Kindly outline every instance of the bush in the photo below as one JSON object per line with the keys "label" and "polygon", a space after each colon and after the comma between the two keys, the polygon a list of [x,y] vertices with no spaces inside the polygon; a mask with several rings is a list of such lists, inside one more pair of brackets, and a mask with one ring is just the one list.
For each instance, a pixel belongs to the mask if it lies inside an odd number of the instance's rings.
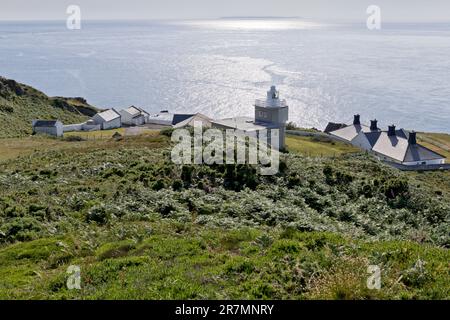
{"label": "bush", "polygon": [[127,255],[129,251],[133,250],[135,248],[135,244],[134,241],[130,240],[123,240],[123,241],[111,243],[107,243],[101,246],[96,252],[96,256],[97,256],[99,260],[104,260],[106,259],[122,257]]}
{"label": "bush", "polygon": [[165,188],[165,184],[163,180],[162,179],[158,179],[157,181],[153,183],[152,188],[153,190],[158,191]]}
{"label": "bush", "polygon": [[174,180],[172,184],[172,189],[175,191],[180,191],[183,187],[183,183],[182,181],[178,179],[179,180]]}
{"label": "bush", "polygon": [[102,205],[96,205],[94,206],[90,209],[89,210],[86,215],[86,221],[89,222],[95,222],[101,225],[103,225],[109,222],[113,219],[117,217],[122,215],[120,209],[117,207],[106,205],[100,204]]}
{"label": "bush", "polygon": [[85,141],[87,140],[79,136],[71,135],[69,136],[64,136],[62,140],[69,142],[76,142]]}
{"label": "bush", "polygon": [[167,129],[162,129],[160,132],[160,134],[166,136],[170,138],[172,136],[174,129],[172,128],[165,128]]}
{"label": "bush", "polygon": [[36,219],[28,217],[23,217],[21,218],[13,218],[10,222],[6,223],[2,226],[3,233],[2,240],[6,242],[23,241],[28,241],[32,240],[36,238],[39,231],[41,231],[41,227]]}
{"label": "bush", "polygon": [[399,196],[407,194],[409,190],[408,182],[402,179],[389,179],[389,180],[385,182],[382,188],[382,190],[385,196],[389,199],[394,199]]}
{"label": "bush", "polygon": [[11,106],[4,105],[0,105],[0,112],[11,113],[15,112],[14,111],[14,108]]}

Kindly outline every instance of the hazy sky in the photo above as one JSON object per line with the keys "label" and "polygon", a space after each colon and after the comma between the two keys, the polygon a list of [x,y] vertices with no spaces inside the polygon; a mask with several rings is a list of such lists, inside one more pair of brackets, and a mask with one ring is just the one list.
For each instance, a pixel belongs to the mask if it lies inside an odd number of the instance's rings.
{"label": "hazy sky", "polygon": [[430,21],[450,21],[450,0],[0,0],[0,20],[17,20],[66,19],[66,7],[72,4],[81,6],[82,18],[87,19],[178,19],[201,18],[213,18],[227,16],[299,16],[314,19],[366,21],[366,8],[370,5],[377,5],[381,7],[383,21],[415,21],[419,22]]}

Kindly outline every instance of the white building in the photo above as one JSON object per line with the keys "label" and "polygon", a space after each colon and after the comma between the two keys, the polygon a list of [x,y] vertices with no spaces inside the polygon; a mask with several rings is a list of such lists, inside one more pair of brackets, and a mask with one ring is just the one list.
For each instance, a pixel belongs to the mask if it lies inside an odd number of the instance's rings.
{"label": "white building", "polygon": [[114,109],[110,109],[105,111],[104,111],[95,115],[92,119],[95,125],[100,125],[100,126],[102,130],[113,129],[122,127],[121,126],[121,115]]}
{"label": "white building", "polygon": [[57,120],[33,120],[32,122],[33,134],[46,134],[59,137],[63,136],[63,125],[61,121]]}
{"label": "white building", "polygon": [[148,123],[149,117],[150,116],[147,112],[140,108],[133,106],[129,107],[129,108],[119,111],[120,114],[122,119],[122,124],[129,125],[129,126],[142,125],[146,123]]}
{"label": "white building", "polygon": [[396,130],[394,125],[390,126],[389,127],[388,131],[381,132],[372,149],[372,151],[379,159],[409,166],[420,165],[436,165],[445,164],[445,157],[417,143],[416,136],[416,132],[406,132],[403,130]]}
{"label": "white building", "polygon": [[166,126],[174,126],[196,115],[194,114],[177,114],[171,113],[167,110],[163,110],[156,114],[150,116],[148,122],[150,124]]}
{"label": "white building", "polygon": [[[381,160],[409,166],[416,165],[434,165],[445,164],[445,157],[417,143],[416,132],[412,132],[402,129],[398,129],[393,125],[388,127],[387,131],[380,130],[377,125],[377,120],[372,120],[370,126],[360,124],[360,115],[355,115],[353,124],[334,130],[327,132],[336,139],[352,144],[354,146],[370,152]],[[331,128],[330,124],[327,128]]]}
{"label": "white building", "polygon": [[173,128],[180,128],[189,127],[189,126],[193,127],[195,123],[201,123],[203,128],[210,128],[212,125],[213,120],[205,115],[201,114],[202,113],[197,113],[191,117],[174,125]]}
{"label": "white building", "polygon": [[371,150],[373,146],[373,139],[368,139],[371,138],[376,137],[377,133],[381,132],[377,124],[377,120],[372,120],[370,127],[360,123],[360,115],[354,115],[354,119],[351,125],[334,124],[337,128],[334,130],[330,130],[330,123],[327,127],[327,133],[333,136],[337,139],[351,144],[364,150]]}
{"label": "white building", "polygon": [[281,100],[275,86],[272,86],[268,92],[266,99],[259,99],[255,100],[255,118],[245,117],[236,117],[212,121],[212,127],[226,129],[234,129],[249,133],[255,132],[257,134],[263,130],[267,130],[269,145],[274,137],[272,129],[278,129],[280,134],[275,138],[279,140],[279,149],[285,149],[285,139],[286,123],[288,119],[289,108],[285,100]]}

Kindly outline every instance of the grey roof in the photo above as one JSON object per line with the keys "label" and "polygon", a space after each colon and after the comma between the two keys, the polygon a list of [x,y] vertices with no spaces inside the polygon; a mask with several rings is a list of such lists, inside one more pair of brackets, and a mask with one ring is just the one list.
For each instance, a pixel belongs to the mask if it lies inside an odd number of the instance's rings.
{"label": "grey roof", "polygon": [[158,121],[158,123],[163,122],[167,124],[167,125],[171,125],[173,120],[174,115],[170,113],[166,112],[162,112],[157,114],[149,116],[149,122],[152,123],[152,121]]}
{"label": "grey roof", "polygon": [[396,136],[408,139],[409,135],[409,132],[403,129],[399,129],[397,130],[396,131]]}
{"label": "grey roof", "polygon": [[34,124],[33,126],[36,127],[51,127],[56,126],[57,123],[61,121],[58,120],[37,120]]}
{"label": "grey roof", "polygon": [[150,115],[148,112],[141,108],[137,107],[137,110],[138,108],[141,112],[142,113],[148,116]]}
{"label": "grey roof", "polygon": [[135,117],[141,115],[148,116],[149,114],[149,113],[141,108],[133,106],[131,106],[123,110],[122,111],[122,112],[126,112],[132,116],[133,117]]}
{"label": "grey roof", "polygon": [[445,157],[419,144],[413,144],[415,145],[410,144],[406,152],[405,157],[403,162],[410,162],[421,161],[432,160],[441,159],[445,158]]}
{"label": "grey roof", "polygon": [[111,121],[115,119],[120,117],[120,114],[116,111],[113,109],[109,109],[107,110],[97,114],[100,117],[106,122]]}
{"label": "grey roof", "polygon": [[164,122],[168,125],[177,125],[177,124],[186,120],[196,115],[194,114],[175,114],[167,112],[164,111],[154,115],[149,116],[149,123],[151,123],[154,121],[160,122]]}
{"label": "grey roof", "polygon": [[212,119],[200,113],[198,113],[193,116],[183,121],[178,123],[179,124],[174,125],[174,128],[181,128],[187,126],[193,126],[194,124],[194,122],[202,122],[202,125],[210,127],[212,122]]}
{"label": "grey roof", "polygon": [[255,131],[267,129],[272,129],[279,128],[277,124],[255,121],[254,118],[248,117],[236,117],[234,118],[230,118],[212,121],[214,122],[211,123],[221,126],[233,129],[235,129],[249,132],[250,131]]}
{"label": "grey roof", "polygon": [[366,132],[371,132],[370,127],[369,127],[365,125],[355,125],[353,124],[337,130],[330,133],[331,134],[347,141],[352,141],[361,131]]}
{"label": "grey roof", "polygon": [[408,132],[402,129],[400,130],[396,130],[396,136],[388,136],[386,132],[382,132],[372,149],[374,151],[378,153],[401,162],[411,162],[431,160],[446,158],[430,150],[419,144],[410,144],[408,141]]}
{"label": "grey roof", "polygon": [[172,120],[172,125],[175,125],[181,122],[186,120],[186,119],[190,118],[195,115],[193,114],[174,114]]}
{"label": "grey roof", "polygon": [[345,128],[347,125],[343,123],[337,123],[329,122],[327,126],[324,131],[326,133],[330,133],[330,132],[338,130],[342,128]]}
{"label": "grey roof", "polygon": [[365,135],[371,147],[373,147],[377,141],[380,136],[382,132],[380,131],[372,131],[370,132],[364,132]]}
{"label": "grey roof", "polygon": [[381,132],[379,137],[372,149],[374,151],[381,154],[396,160],[402,162],[405,157],[406,152],[409,145],[408,140],[402,137],[396,136],[388,136],[387,132]]}
{"label": "grey roof", "polygon": [[131,115],[133,117],[137,116],[141,114],[141,110],[138,108],[134,106],[130,106],[129,108],[122,110],[124,111]]}

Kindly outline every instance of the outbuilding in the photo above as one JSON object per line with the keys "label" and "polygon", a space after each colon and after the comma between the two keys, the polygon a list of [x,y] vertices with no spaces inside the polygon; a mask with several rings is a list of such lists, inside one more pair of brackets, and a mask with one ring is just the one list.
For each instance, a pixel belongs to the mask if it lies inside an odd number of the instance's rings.
{"label": "outbuilding", "polygon": [[100,125],[102,130],[106,130],[111,129],[120,128],[122,124],[121,121],[121,115],[113,108],[96,114],[92,119],[96,125]]}
{"label": "outbuilding", "polygon": [[33,134],[46,134],[59,137],[63,136],[63,124],[61,121],[57,120],[33,120],[32,122]]}
{"label": "outbuilding", "polygon": [[122,118],[122,124],[128,125],[131,126],[142,125],[148,122],[149,116],[147,112],[140,108],[133,106],[132,106],[128,108],[120,111],[119,112]]}

